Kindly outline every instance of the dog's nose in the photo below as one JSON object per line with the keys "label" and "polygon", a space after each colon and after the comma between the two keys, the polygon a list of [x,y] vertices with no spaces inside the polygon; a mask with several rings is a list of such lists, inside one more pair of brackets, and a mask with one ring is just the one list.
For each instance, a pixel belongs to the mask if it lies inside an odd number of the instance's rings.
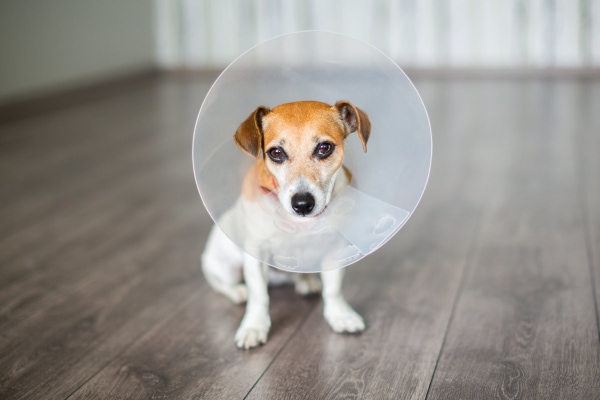
{"label": "dog's nose", "polygon": [[301,214],[303,217],[311,212],[315,205],[315,200],[312,194],[307,192],[308,193],[298,193],[293,195],[291,199],[291,204],[293,209],[297,214]]}

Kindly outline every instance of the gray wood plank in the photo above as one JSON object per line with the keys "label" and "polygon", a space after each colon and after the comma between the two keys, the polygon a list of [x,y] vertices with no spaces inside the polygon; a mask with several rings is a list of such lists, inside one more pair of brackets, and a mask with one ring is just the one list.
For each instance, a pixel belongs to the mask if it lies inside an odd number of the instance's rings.
{"label": "gray wood plank", "polygon": [[[4,223],[0,226],[0,261],[3,265],[3,279],[0,285],[5,285],[27,271],[23,257],[36,258],[34,254],[21,252],[21,246],[28,244],[31,249],[44,250],[49,235],[56,239],[71,239],[77,236],[79,225],[64,226],[65,215],[87,224],[103,216],[95,210],[109,212],[126,200],[144,197],[141,188],[127,192],[134,185],[150,184],[156,179],[154,166],[166,164],[167,157],[172,157],[173,163],[184,172],[189,172],[190,157],[187,151],[196,111],[183,99],[172,99],[182,107],[170,115],[162,109],[160,85],[152,90],[143,90],[102,102],[95,107],[91,104],[61,113],[58,119],[53,113],[46,118],[41,117],[0,128],[0,165],[3,171],[10,171],[4,180],[5,187],[0,198],[0,217]],[[165,133],[170,143],[161,137],[164,131],[176,131],[176,135]],[[201,94],[197,96],[198,104],[202,98]],[[46,258],[47,254],[41,254],[39,258]],[[81,215],[71,215],[78,210]],[[169,122],[168,130],[163,126]],[[132,176],[137,179],[123,179]],[[202,89],[208,89],[205,83]]]}
{"label": "gray wood plank", "polygon": [[100,371],[94,378],[78,390],[70,399],[143,399],[156,398],[185,399],[189,398],[208,399],[242,399],[271,363],[316,304],[316,298],[303,298],[297,295],[291,287],[276,288],[271,290],[271,316],[273,324],[267,344],[258,349],[246,351],[237,349],[232,338],[243,315],[244,307],[235,305],[203,284],[198,286],[193,298],[161,325],[146,334],[130,348]]}
{"label": "gray wood plank", "polygon": [[[249,395],[249,399],[324,399],[347,398],[382,399],[421,399],[425,397],[460,283],[483,198],[484,177],[489,163],[480,164],[479,153],[470,149],[481,150],[491,144],[488,136],[480,135],[482,120],[471,118],[472,113],[482,112],[475,96],[480,90],[478,85],[457,85],[446,82],[428,84],[416,82],[431,115],[434,135],[434,157],[431,179],[423,200],[412,219],[403,230],[383,248],[348,271],[346,285],[347,298],[366,319],[369,328],[360,336],[341,336],[331,332],[324,321],[320,311],[313,313]],[[464,98],[468,101],[466,105],[458,101]]]}
{"label": "gray wood plank", "polygon": [[[156,324],[169,317],[198,290],[199,275],[191,270],[186,272],[182,258],[148,252],[145,257],[156,256],[152,259],[141,258],[137,261],[150,266],[137,272],[121,264],[122,269],[127,270],[127,274],[113,274],[112,278],[83,287],[77,292],[45,305],[43,296],[38,302],[39,312],[4,333],[1,349],[0,397],[9,399],[54,398],[65,398],[94,375],[105,365]],[[94,265],[100,269],[103,265]]]}
{"label": "gray wood plank", "polygon": [[[62,148],[62,141],[52,146],[48,142],[39,151],[36,144],[38,139],[44,142],[46,135],[56,133],[68,142],[68,134],[77,139],[81,135],[76,126],[69,126],[71,113],[62,114],[66,127],[61,130],[59,125],[50,132],[39,128],[46,125],[43,118],[38,118],[38,123],[16,132],[24,138],[13,159],[22,161],[12,163],[24,179],[33,177],[44,184],[30,188],[26,198],[33,197],[39,201],[34,205],[20,199],[24,196],[13,193],[14,186],[7,184],[2,203],[6,215],[19,215],[17,230],[5,226],[0,241],[0,256],[2,260],[0,274],[0,322],[9,314],[12,327],[22,317],[31,315],[30,309],[39,306],[23,299],[30,299],[33,292],[50,294],[66,294],[81,281],[92,282],[106,271],[86,266],[104,258],[117,257],[125,242],[144,239],[140,232],[144,230],[160,228],[174,229],[171,205],[182,211],[182,221],[189,217],[184,214],[191,212],[207,221],[209,216],[200,212],[193,186],[181,180],[189,170],[189,133],[181,129],[180,123],[171,127],[179,133],[168,147],[156,142],[156,131],[146,129],[144,133],[147,137],[143,144],[136,146],[131,143],[121,147],[97,147],[93,134],[84,152],[91,162],[71,169],[54,168],[50,162],[47,168],[24,173],[29,162],[23,154],[40,151],[36,158],[44,163],[42,151],[53,157],[54,150]],[[140,135],[136,130],[130,131],[131,125],[116,117],[113,126],[106,128],[102,136],[119,138]],[[111,108],[101,103],[96,114],[84,113],[91,124],[110,112]],[[171,190],[176,184],[183,184],[187,198]],[[97,169],[98,165],[112,165],[107,181],[103,179],[106,168]],[[150,110],[138,111],[137,119],[145,119]],[[56,181],[61,181],[65,192],[56,191]],[[163,162],[164,157],[170,157],[175,161],[170,164]],[[188,126],[192,126],[193,114],[188,114]],[[128,94],[135,104],[138,93]],[[22,303],[29,307],[15,313]],[[146,246],[156,244],[146,238]],[[116,101],[117,111],[123,105]],[[143,96],[148,97],[148,91],[143,91]],[[0,323],[0,332],[6,325]]]}
{"label": "gray wood plank", "polygon": [[[201,285],[198,263],[199,245],[207,235],[209,218],[202,209],[189,172],[191,167],[189,147],[196,107],[191,98],[202,99],[202,94],[182,89],[183,85],[156,82],[152,88],[127,93],[122,96],[4,126],[2,141],[11,143],[10,149],[2,148],[2,164],[15,169],[11,179],[7,179],[2,198],[4,217],[14,222],[14,227],[2,225],[0,252],[4,257],[0,270],[0,398],[65,398],[149,330],[169,317],[185,304]],[[101,128],[89,134],[89,141],[80,139],[81,122],[93,123],[103,121]],[[139,107],[121,108],[140,97],[151,99]],[[128,115],[127,110],[132,113],[130,118],[117,118],[115,114]],[[32,155],[40,165],[30,166]],[[199,86],[201,92],[208,88],[205,83]],[[181,97],[181,93],[193,95],[189,98]],[[57,186],[65,191],[55,193]],[[135,121],[149,119],[151,123]]]}
{"label": "gray wood plank", "polygon": [[598,81],[425,80],[417,83],[430,112],[434,131],[434,162],[431,181],[421,205],[407,226],[385,247],[348,270],[345,292],[352,305],[365,317],[369,328],[361,335],[332,334],[322,317],[319,298],[300,299],[289,287],[272,290],[273,329],[268,345],[252,351],[237,351],[232,338],[244,311],[210,290],[201,277],[197,259],[211,223],[196,194],[191,170],[190,149],[194,118],[209,82],[186,79],[158,79],[134,90],[0,125],[0,168],[3,184],[0,197],[0,398],[362,398],[503,399],[600,398],[600,362],[597,297],[600,287],[600,195]]}
{"label": "gray wood plank", "polygon": [[577,131],[593,134],[589,126],[580,126],[581,85],[574,82],[522,82],[517,88],[513,85],[508,97],[480,100],[488,105],[491,115],[477,115],[489,124],[481,134],[496,136],[496,145],[483,153],[484,157],[496,153],[500,161],[495,171],[488,176],[489,186],[477,244],[467,267],[468,274],[453,317],[427,399],[600,399],[600,350],[588,260],[586,253],[581,206],[577,184]]}

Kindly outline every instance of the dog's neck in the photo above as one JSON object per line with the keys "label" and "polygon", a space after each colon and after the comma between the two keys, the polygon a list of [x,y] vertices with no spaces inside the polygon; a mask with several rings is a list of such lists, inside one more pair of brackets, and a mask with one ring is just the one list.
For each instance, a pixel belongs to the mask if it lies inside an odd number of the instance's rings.
{"label": "dog's neck", "polygon": [[242,194],[247,199],[253,201],[260,195],[267,193],[271,193],[278,194],[278,188],[277,183],[273,175],[268,170],[263,159],[259,159],[249,170],[244,180],[242,187]]}
{"label": "dog's neck", "polygon": [[259,159],[256,164],[257,171],[256,171],[258,178],[258,183],[263,192],[272,193],[278,194],[279,188],[277,182],[275,178],[267,168],[264,159]]}

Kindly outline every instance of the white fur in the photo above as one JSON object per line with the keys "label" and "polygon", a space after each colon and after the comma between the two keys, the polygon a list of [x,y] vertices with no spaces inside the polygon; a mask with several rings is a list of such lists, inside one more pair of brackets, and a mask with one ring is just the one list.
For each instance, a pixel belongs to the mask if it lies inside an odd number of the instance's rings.
{"label": "white fur", "polygon": [[[235,336],[235,342],[238,347],[248,349],[258,346],[266,342],[271,323],[269,312],[269,300],[267,288],[269,283],[283,283],[293,280],[297,292],[304,295],[321,291],[321,282],[324,305],[324,317],[334,332],[361,332],[365,327],[362,317],[351,308],[345,300],[341,291],[343,273],[342,269],[321,273],[320,283],[315,274],[297,274],[274,271],[270,273],[267,266],[243,251],[237,246],[215,225],[212,229],[202,256],[202,268],[209,285],[236,303],[247,301],[245,314]],[[255,227],[259,225],[266,241],[274,233],[269,230],[272,225],[265,223],[255,216],[261,215],[252,209],[260,206],[255,202],[249,202],[241,196],[236,205],[221,217],[219,224],[226,232],[244,231],[243,224]],[[342,173],[343,178],[337,179],[337,184],[325,193],[328,204],[331,193],[335,194],[347,181]]]}
{"label": "white fur", "polygon": [[[277,200],[271,199],[283,208],[291,218],[289,222],[298,226],[300,232],[302,224],[310,224],[327,206],[332,198],[349,182],[342,166],[343,156],[343,140],[350,132],[359,128],[359,111],[347,103],[339,102],[333,107],[316,102],[282,105],[268,111],[260,107],[246,119],[235,134],[236,143],[245,151],[256,157],[256,142],[260,139],[265,158],[263,162],[274,182],[270,187],[276,187]],[[282,235],[270,210],[265,214],[264,199],[253,199],[253,190],[246,187],[246,191],[229,210],[219,218],[218,226],[229,235],[233,235],[233,241],[214,225],[202,257],[203,270],[210,285],[236,303],[247,301],[246,312],[235,335],[236,346],[247,349],[258,346],[266,342],[270,327],[268,283],[284,283],[290,279],[281,273],[269,273],[269,268],[251,255],[261,255],[261,249],[269,248],[268,244],[277,245],[279,250],[294,244],[289,238],[286,243],[276,241]],[[293,274],[296,291],[301,294],[310,294],[322,289],[325,318],[334,332],[358,332],[365,329],[364,320],[346,303],[341,291],[343,271],[339,270],[321,273],[321,282],[314,275],[302,274]],[[315,155],[320,145],[326,143],[333,145],[331,151],[322,157]],[[364,145],[368,137],[370,126],[368,118],[364,117],[365,129],[359,132]],[[300,195],[312,201],[301,203],[309,206],[301,209],[299,205],[303,199],[294,195]],[[243,243],[243,252],[234,243]],[[302,115],[305,120],[298,122],[297,115]],[[338,121],[337,127],[331,125],[331,121]]]}

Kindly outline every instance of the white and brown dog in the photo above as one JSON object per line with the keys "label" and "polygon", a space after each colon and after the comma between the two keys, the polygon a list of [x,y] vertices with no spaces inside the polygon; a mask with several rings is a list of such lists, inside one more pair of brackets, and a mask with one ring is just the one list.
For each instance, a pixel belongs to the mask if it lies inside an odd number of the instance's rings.
{"label": "white and brown dog", "polygon": [[[351,175],[342,164],[344,157],[344,140],[350,133],[357,132],[365,152],[370,132],[370,121],[365,113],[347,101],[339,101],[334,106],[314,101],[302,101],[279,105],[272,109],[258,107],[240,126],[234,136],[236,144],[244,151],[257,160],[248,172],[242,186],[242,195],[233,210],[225,215],[219,224],[243,224],[246,218],[252,224],[261,222],[252,220],[252,207],[258,197],[265,192],[273,193],[287,212],[301,221],[321,214],[335,195],[350,181]],[[268,285],[270,273],[267,266],[241,250],[215,225],[212,230],[202,256],[202,264],[205,277],[213,288],[237,303],[247,301],[246,311],[235,337],[237,347],[249,349],[265,343],[270,327]],[[321,273],[321,281],[313,274],[293,274],[296,291],[302,294],[310,294],[322,290],[324,305],[324,317],[334,332],[359,332],[365,329],[364,319],[347,304],[341,292],[343,269]]]}

